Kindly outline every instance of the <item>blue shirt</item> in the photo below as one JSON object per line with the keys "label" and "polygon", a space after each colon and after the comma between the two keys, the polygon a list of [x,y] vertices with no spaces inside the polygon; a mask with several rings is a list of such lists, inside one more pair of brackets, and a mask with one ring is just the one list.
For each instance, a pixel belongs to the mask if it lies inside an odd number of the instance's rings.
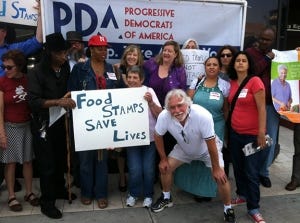
{"label": "blue shirt", "polygon": [[[0,46],[0,66],[1,66],[3,62],[2,62],[1,58],[3,54],[7,52],[9,50],[17,49],[20,50],[27,56],[38,51],[38,50],[42,48],[42,44],[37,41],[36,37],[33,37],[25,41],[9,44],[5,43],[4,45]],[[3,76],[4,76],[5,71],[0,67],[0,77]]]}

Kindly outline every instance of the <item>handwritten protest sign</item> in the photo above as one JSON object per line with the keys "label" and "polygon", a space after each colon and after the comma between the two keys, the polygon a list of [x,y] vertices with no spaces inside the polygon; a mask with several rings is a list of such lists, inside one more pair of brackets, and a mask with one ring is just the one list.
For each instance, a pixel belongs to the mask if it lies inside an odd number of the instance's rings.
{"label": "handwritten protest sign", "polygon": [[192,49],[182,49],[181,51],[183,55],[184,60],[184,64],[187,77],[187,85],[189,86],[193,80],[197,78],[201,75],[205,74],[205,70],[204,65],[205,60],[209,57],[209,51],[204,50]]}
{"label": "handwritten protest sign", "polygon": [[287,119],[292,122],[296,123],[300,123],[299,103],[300,71],[300,55],[298,51],[294,50],[284,51],[272,50],[275,56],[272,62],[271,71],[271,86],[273,103],[275,108],[282,117]]}
{"label": "handwritten protest sign", "polygon": [[21,1],[5,0],[0,0],[0,18],[1,22],[3,22],[17,24],[29,26],[36,26],[38,17],[38,11],[33,7],[37,5],[36,0],[26,0]]}
{"label": "handwritten protest sign", "polygon": [[122,89],[100,90],[78,91],[71,92],[72,99],[75,100],[77,107],[72,110],[73,116],[74,135],[75,143],[75,151],[81,151],[130,146],[146,145],[150,144],[149,135],[148,103],[142,98],[147,90],[146,86],[139,88],[130,88]]}

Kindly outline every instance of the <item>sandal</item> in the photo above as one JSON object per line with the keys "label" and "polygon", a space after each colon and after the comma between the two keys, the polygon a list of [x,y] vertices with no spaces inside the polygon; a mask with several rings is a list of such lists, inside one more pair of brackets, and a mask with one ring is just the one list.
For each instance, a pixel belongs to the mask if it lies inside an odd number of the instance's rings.
{"label": "sandal", "polygon": [[81,197],[81,203],[85,205],[90,205],[92,202],[92,200],[88,198],[84,197]]}
{"label": "sandal", "polygon": [[19,202],[19,201],[16,200],[16,197],[13,197],[8,200],[8,205],[11,211],[18,212],[22,211],[22,206]]}
{"label": "sandal", "polygon": [[107,199],[103,198],[102,198],[98,200],[97,199],[98,205],[98,207],[101,209],[103,209],[107,207],[108,206],[108,202]]}
{"label": "sandal", "polygon": [[40,202],[38,197],[33,193],[32,192],[28,195],[25,195],[24,198],[25,201],[28,202],[33,206],[39,206]]}

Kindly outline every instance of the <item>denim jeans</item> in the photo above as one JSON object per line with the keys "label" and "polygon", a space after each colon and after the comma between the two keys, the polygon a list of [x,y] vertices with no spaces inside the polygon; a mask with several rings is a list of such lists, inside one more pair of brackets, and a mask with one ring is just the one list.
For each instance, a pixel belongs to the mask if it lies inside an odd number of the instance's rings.
{"label": "denim jeans", "polygon": [[138,197],[142,195],[145,197],[149,197],[152,198],[153,194],[153,188],[155,172],[155,164],[156,150],[155,143],[151,141],[150,145],[131,147],[127,148],[127,162],[129,177],[129,194],[134,197]]}
{"label": "denim jeans", "polygon": [[91,151],[85,151],[79,152],[80,170],[80,176],[81,196],[92,199],[93,198],[98,199],[103,198],[107,198],[108,178],[107,155],[107,150],[100,150],[101,156],[99,158],[99,150],[93,150]]}
{"label": "denim jeans", "polygon": [[267,156],[265,161],[263,161],[263,164],[260,170],[260,175],[265,177],[269,177],[269,168],[271,165],[274,157],[275,147],[277,142],[279,123],[279,117],[280,117],[276,110],[275,110],[273,105],[268,105],[266,106],[267,120],[267,134],[272,138],[273,142],[273,143],[267,151],[268,151],[268,156]]}
{"label": "denim jeans", "polygon": [[237,194],[242,196],[246,198],[247,202],[247,209],[250,210],[259,209],[260,193],[259,185],[260,185],[259,177],[259,173],[262,163],[266,158],[268,154],[266,150],[270,149],[269,148],[248,156],[246,157],[241,149],[248,143],[253,142],[257,140],[257,136],[251,135],[244,135],[236,133],[235,131],[231,129],[230,136],[230,144],[229,148],[231,149],[231,154],[234,172],[236,183],[237,190]]}

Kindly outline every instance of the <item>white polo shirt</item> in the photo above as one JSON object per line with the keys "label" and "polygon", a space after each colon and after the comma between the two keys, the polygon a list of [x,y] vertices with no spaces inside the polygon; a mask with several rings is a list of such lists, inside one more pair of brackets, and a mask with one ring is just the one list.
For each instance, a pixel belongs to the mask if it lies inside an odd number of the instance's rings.
{"label": "white polo shirt", "polygon": [[[184,162],[190,162],[193,160],[201,160],[205,162],[207,166],[211,166],[210,158],[206,142],[204,141],[216,137],[215,135],[213,119],[211,113],[201,106],[196,104],[191,104],[190,111],[184,126],[181,125],[177,119],[172,117],[169,111],[165,110],[162,111],[159,116],[156,123],[155,130],[158,135],[164,135],[168,131],[176,139],[177,143],[174,148],[170,155],[171,156]],[[218,151],[219,151],[219,161],[222,167],[223,160],[221,152],[222,144],[220,140],[216,139]]]}

